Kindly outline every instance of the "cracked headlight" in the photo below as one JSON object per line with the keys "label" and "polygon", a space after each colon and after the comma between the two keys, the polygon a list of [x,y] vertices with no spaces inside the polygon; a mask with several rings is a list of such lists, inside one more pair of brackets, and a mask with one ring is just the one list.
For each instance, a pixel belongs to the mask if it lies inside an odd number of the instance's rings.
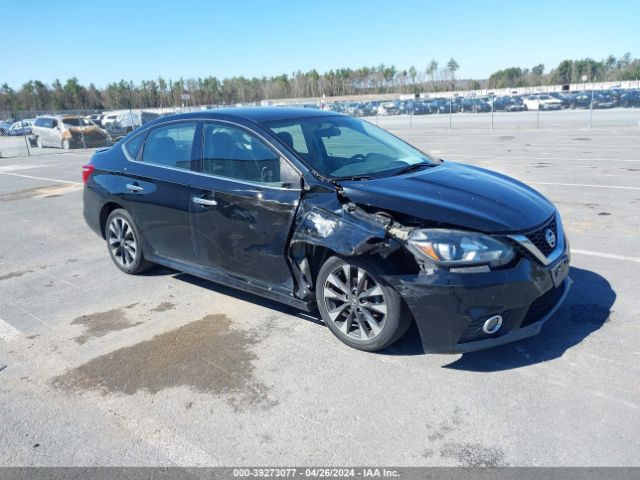
{"label": "cracked headlight", "polygon": [[438,266],[453,270],[482,271],[508,264],[514,258],[515,253],[512,247],[490,236],[479,233],[442,229],[426,229],[424,230],[416,230],[411,233],[408,240],[408,246],[413,253],[434,263]]}

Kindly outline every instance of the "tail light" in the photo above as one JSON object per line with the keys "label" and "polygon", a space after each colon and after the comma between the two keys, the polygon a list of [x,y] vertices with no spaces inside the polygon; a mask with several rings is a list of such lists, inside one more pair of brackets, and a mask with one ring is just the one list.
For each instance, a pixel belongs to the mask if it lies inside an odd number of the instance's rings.
{"label": "tail light", "polygon": [[93,172],[94,172],[95,168],[92,164],[87,164],[82,166],[82,176],[83,184],[86,184],[89,178]]}

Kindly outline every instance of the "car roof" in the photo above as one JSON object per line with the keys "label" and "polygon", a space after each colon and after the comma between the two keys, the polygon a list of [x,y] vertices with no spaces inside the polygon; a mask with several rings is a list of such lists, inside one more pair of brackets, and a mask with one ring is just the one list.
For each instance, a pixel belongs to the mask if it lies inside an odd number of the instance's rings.
{"label": "car roof", "polygon": [[163,117],[155,122],[160,122],[169,118],[174,119],[187,119],[191,118],[208,119],[247,120],[259,123],[300,118],[331,116],[342,115],[332,111],[325,111],[317,109],[307,108],[279,107],[240,107],[236,108],[226,108],[207,110],[202,110]]}

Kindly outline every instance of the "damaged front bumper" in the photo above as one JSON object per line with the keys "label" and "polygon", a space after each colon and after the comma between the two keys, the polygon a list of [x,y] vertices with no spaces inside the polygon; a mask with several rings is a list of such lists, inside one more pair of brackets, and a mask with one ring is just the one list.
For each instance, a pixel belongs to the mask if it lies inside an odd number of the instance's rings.
{"label": "damaged front bumper", "polygon": [[[538,334],[546,320],[552,316],[566,297],[572,282],[568,276],[569,264],[568,256],[564,255],[551,265],[544,267],[525,257],[512,269],[481,273],[453,273],[443,270],[412,275],[389,275],[384,277],[402,296],[410,309],[418,328],[424,350],[428,353],[460,353],[483,349],[515,341]],[[483,330],[484,323],[490,318],[497,315],[502,316],[502,326],[490,335]]]}

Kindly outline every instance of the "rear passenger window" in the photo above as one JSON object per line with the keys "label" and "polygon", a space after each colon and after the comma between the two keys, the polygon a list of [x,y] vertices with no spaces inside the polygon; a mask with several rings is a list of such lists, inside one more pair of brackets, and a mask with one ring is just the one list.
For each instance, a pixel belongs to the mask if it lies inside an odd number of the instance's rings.
{"label": "rear passenger window", "polygon": [[196,123],[180,123],[156,128],[151,131],[147,137],[144,146],[142,161],[148,163],[182,169],[190,170],[193,143],[196,130]]}
{"label": "rear passenger window", "polygon": [[123,145],[128,154],[131,159],[135,159],[137,156],[145,137],[145,133],[137,135],[128,141]]}
{"label": "rear passenger window", "polygon": [[242,129],[226,125],[210,124],[205,124],[204,133],[203,157],[202,172],[229,178],[254,182],[278,184],[281,180],[280,169],[280,158],[275,152],[258,138]]}

